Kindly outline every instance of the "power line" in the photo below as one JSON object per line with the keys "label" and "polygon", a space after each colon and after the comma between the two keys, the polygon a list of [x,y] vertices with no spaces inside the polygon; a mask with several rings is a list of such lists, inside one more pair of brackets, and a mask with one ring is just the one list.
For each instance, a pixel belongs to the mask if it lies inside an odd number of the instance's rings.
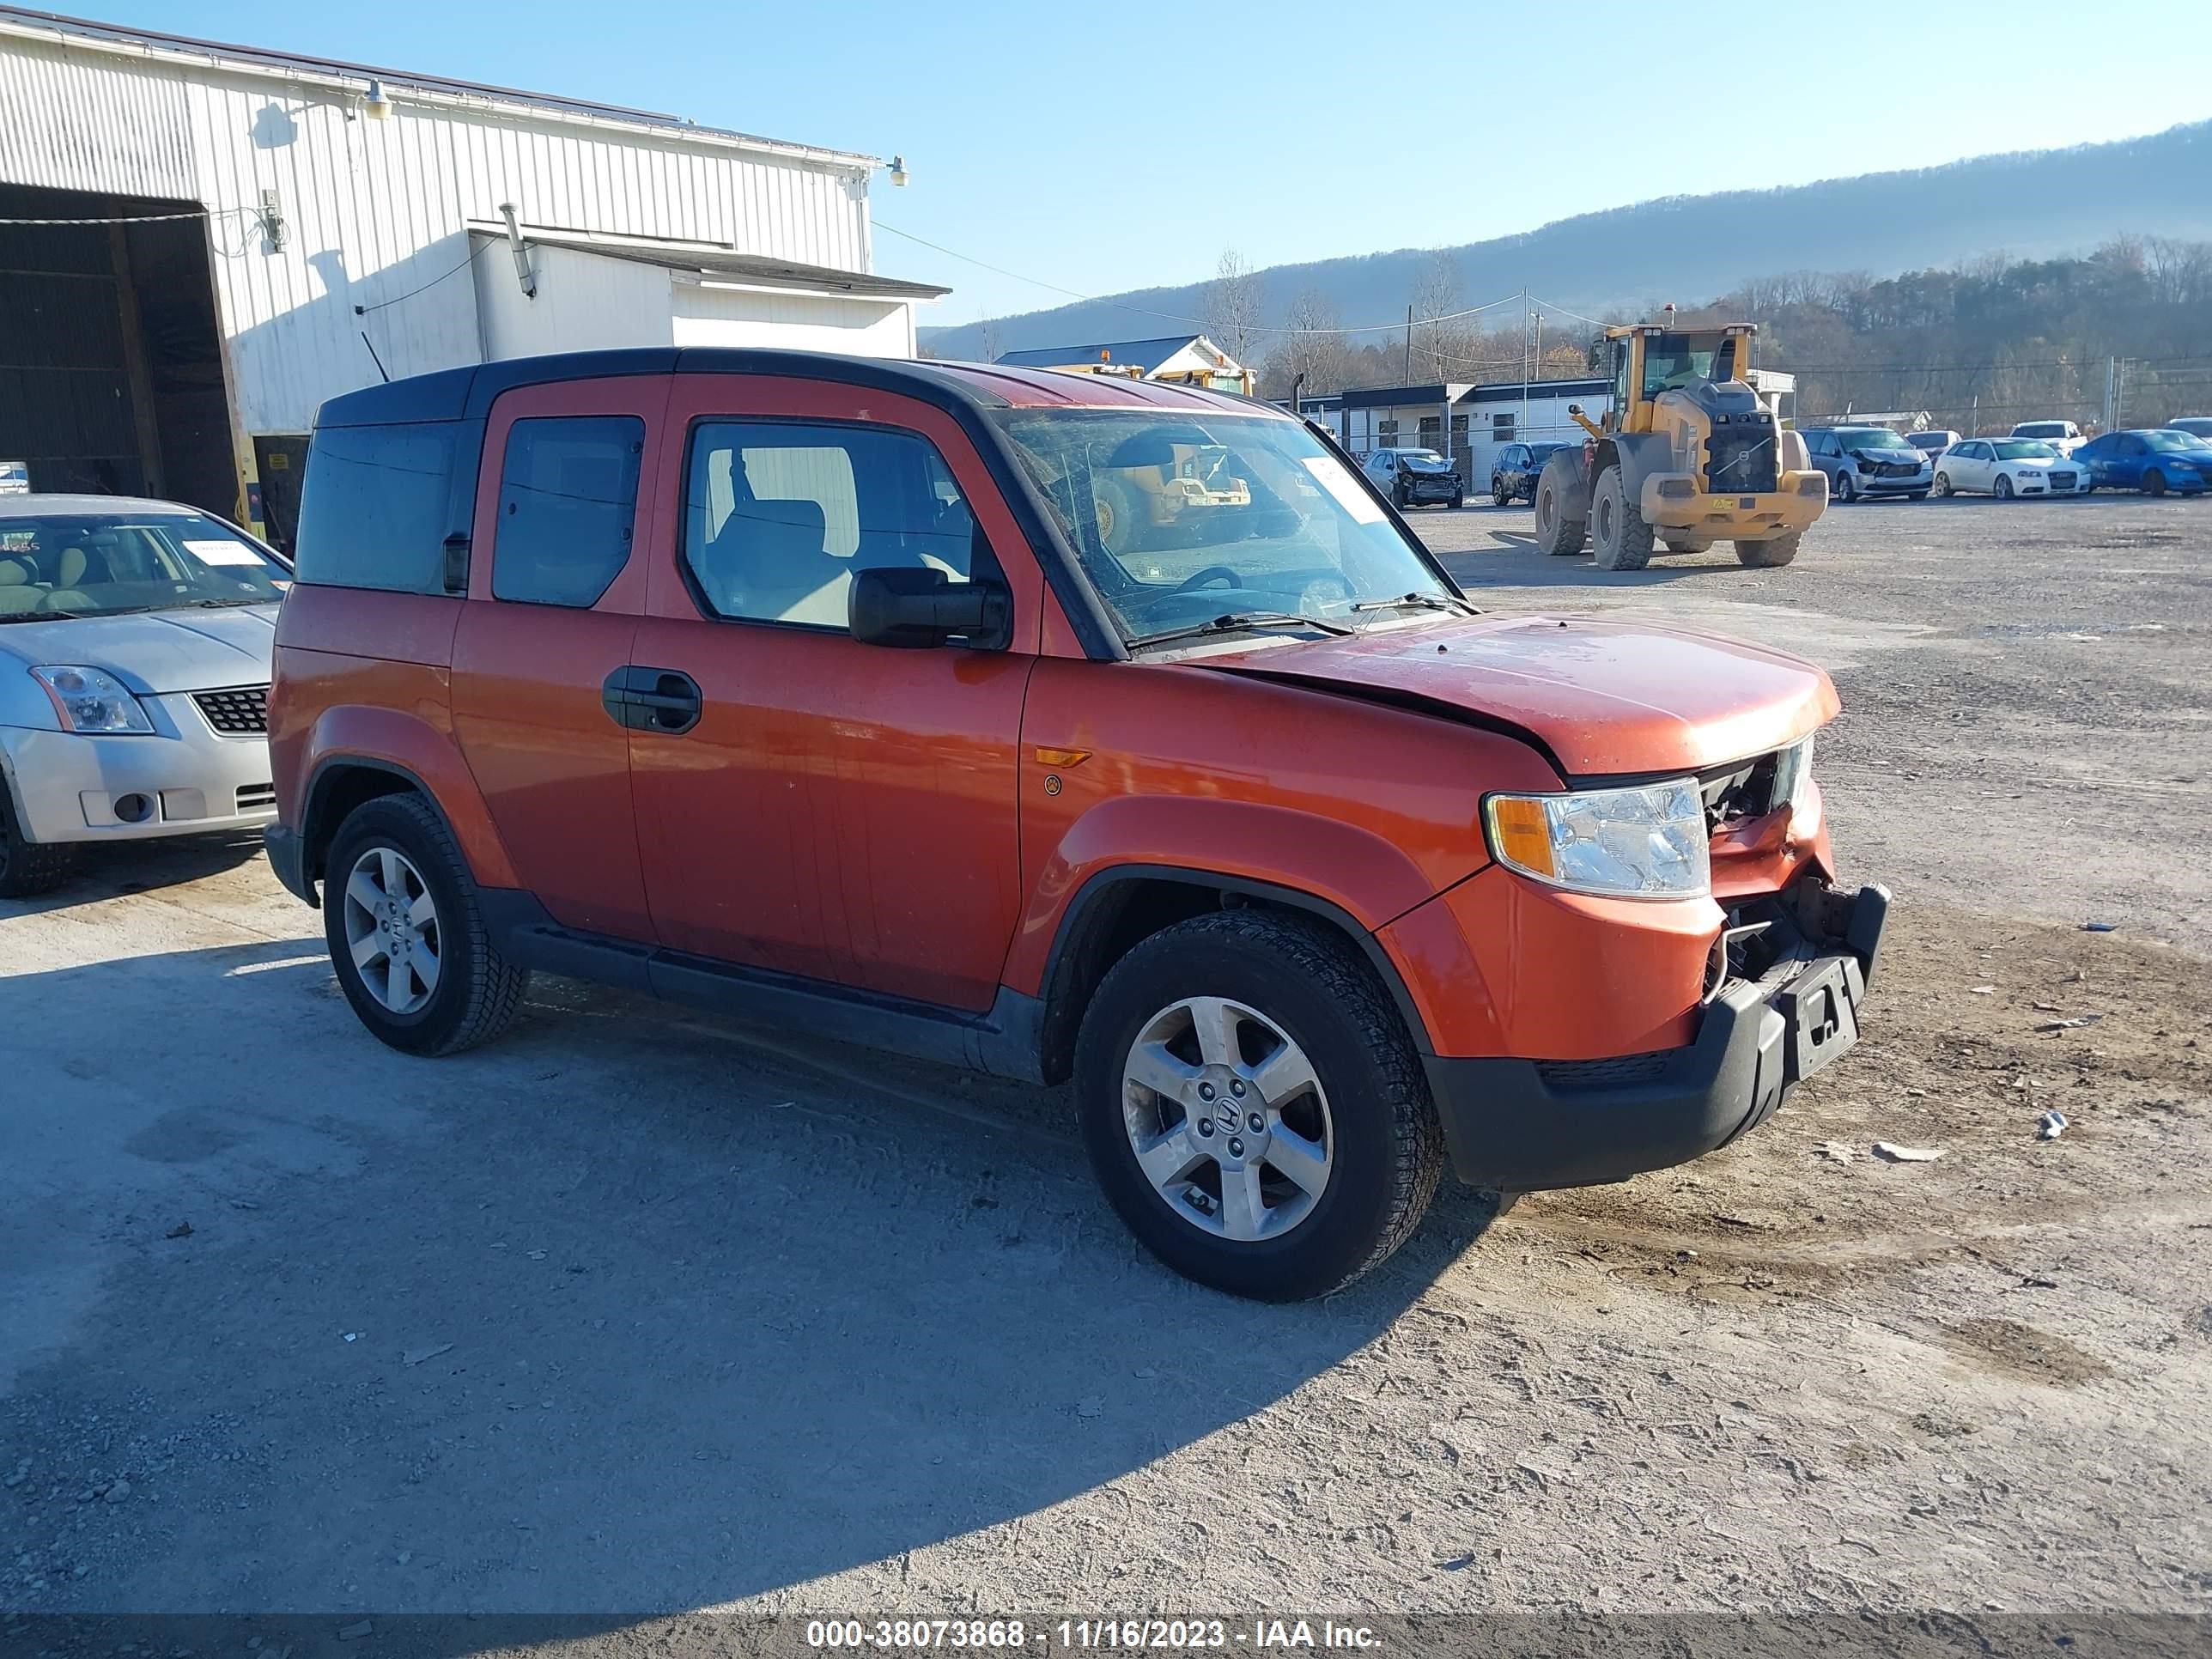
{"label": "power line", "polygon": [[206,209],[202,208],[183,212],[143,215],[75,218],[0,218],[0,225],[16,227],[88,227],[197,220],[208,216]]}
{"label": "power line", "polygon": [[354,307],[356,316],[363,316],[410,299],[441,283],[470,266],[492,243],[488,240],[475,247],[466,258],[439,276],[406,292],[369,305]]}

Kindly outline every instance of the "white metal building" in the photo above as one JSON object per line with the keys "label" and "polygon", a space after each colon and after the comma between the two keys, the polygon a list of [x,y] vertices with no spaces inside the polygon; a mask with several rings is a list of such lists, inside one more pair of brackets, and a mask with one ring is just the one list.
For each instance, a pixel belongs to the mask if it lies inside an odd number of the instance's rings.
{"label": "white metal building", "polygon": [[87,488],[174,495],[287,532],[306,434],[323,399],[376,380],[523,353],[638,344],[779,344],[911,356],[916,305],[945,290],[873,274],[869,199],[872,157],[696,126],[672,117],[76,21],[0,5],[0,466],[26,463],[33,489]]}

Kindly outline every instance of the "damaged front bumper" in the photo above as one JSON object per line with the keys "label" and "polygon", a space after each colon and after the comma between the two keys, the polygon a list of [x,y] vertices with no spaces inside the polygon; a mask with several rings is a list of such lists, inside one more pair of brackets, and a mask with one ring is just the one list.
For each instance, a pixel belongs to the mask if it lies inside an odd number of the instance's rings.
{"label": "damaged front bumper", "polygon": [[1522,1059],[1423,1057],[1456,1174],[1468,1183],[1510,1192],[1601,1184],[1686,1162],[1728,1144],[1772,1116],[1792,1086],[1832,1062],[1857,1042],[1859,1012],[1878,953],[1891,896],[1878,884],[1844,895],[1808,877],[1787,893],[1746,908],[1741,934],[1747,947],[1732,975],[1725,951],[1693,1040],[1685,1048],[1602,1060],[1553,1062]]}

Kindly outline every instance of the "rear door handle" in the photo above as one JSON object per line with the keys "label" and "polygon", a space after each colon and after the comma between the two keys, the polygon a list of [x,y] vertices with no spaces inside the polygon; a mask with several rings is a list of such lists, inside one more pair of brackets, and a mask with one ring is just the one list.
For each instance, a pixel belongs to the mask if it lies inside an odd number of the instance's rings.
{"label": "rear door handle", "polygon": [[615,670],[603,684],[603,706],[611,717],[625,728],[678,736],[696,727],[702,714],[703,700],[698,684],[681,671],[630,665]]}

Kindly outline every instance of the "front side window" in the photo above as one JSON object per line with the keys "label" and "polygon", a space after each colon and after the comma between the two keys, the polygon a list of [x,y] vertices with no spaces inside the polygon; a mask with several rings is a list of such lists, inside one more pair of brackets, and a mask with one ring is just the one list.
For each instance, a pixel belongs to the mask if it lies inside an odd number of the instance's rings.
{"label": "front side window", "polygon": [[588,609],[596,604],[628,562],[632,550],[644,422],[633,416],[521,419],[508,431],[502,470],[493,561],[492,594],[501,600]]}
{"label": "front side window", "polygon": [[1132,642],[1234,614],[1268,612],[1356,626],[1362,601],[1384,606],[1417,594],[1422,602],[1455,606],[1457,598],[1358,478],[1300,424],[1280,417],[1065,410],[1014,410],[995,417],[1056,517],[1089,578]]}
{"label": "front side window", "polygon": [[0,623],[185,609],[212,609],[273,603],[281,599],[289,573],[263,550],[221,521],[199,514],[96,513],[0,518]]}
{"label": "front side window", "polygon": [[716,617],[845,630],[853,574],[863,568],[933,568],[954,580],[1004,580],[981,528],[945,461],[933,444],[917,434],[881,427],[730,420],[702,422],[693,429],[689,461],[683,556],[701,601]]}
{"label": "front side window", "polygon": [[391,425],[319,428],[310,442],[295,546],[298,580],[306,583],[422,593],[444,592],[445,537],[465,526],[453,524],[452,479],[459,428],[458,422],[417,422]]}

